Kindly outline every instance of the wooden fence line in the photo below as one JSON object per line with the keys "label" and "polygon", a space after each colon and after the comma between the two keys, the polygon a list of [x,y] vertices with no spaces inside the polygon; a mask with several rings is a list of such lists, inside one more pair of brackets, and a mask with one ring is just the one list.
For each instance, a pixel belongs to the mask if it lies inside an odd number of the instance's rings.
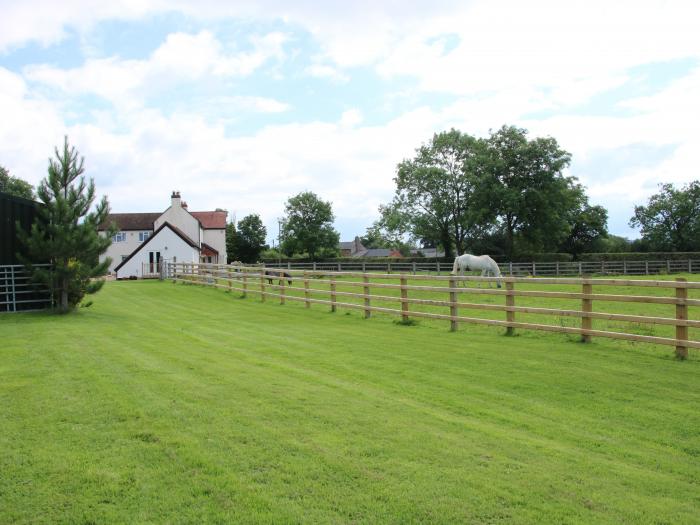
{"label": "wooden fence line", "polygon": [[[333,313],[339,308],[361,309],[367,319],[375,312],[400,316],[404,323],[413,318],[424,318],[450,321],[450,330],[456,331],[459,323],[466,323],[505,327],[508,335],[514,334],[515,329],[529,329],[580,335],[583,342],[589,342],[593,336],[674,346],[677,358],[686,359],[689,348],[700,348],[700,341],[689,339],[688,328],[700,328],[700,320],[688,319],[688,307],[700,306],[700,299],[688,299],[688,289],[700,289],[700,282],[690,282],[680,278],[673,281],[652,281],[621,279],[562,278],[544,278],[452,276],[409,276],[413,280],[446,283],[442,286],[408,284],[408,274],[373,274],[353,272],[304,271],[286,270],[287,276],[266,274],[264,267],[229,266],[199,263],[170,263],[166,275],[175,282],[191,283],[238,291],[244,296],[250,293],[259,294],[262,302],[269,298],[278,298],[283,305],[287,300],[303,302],[308,309],[312,304],[328,305]],[[593,311],[593,306],[596,301],[627,302],[675,305],[675,317],[646,316]],[[593,319],[675,326],[675,338],[593,329]],[[593,286],[640,286],[674,290],[674,297],[606,294],[594,293]],[[515,305],[517,297],[557,298],[580,301],[580,310]],[[517,321],[516,313],[551,315],[581,319],[580,327],[564,326]],[[581,285],[581,292],[564,292],[515,289],[517,283],[552,285],[557,284]],[[504,304],[493,304],[462,302],[458,300],[459,293],[504,296]],[[460,315],[460,309],[495,311],[505,312],[505,320],[490,319]],[[505,284],[505,289],[487,289],[459,286],[460,282],[490,283],[498,280]],[[423,305],[449,308],[449,314],[428,312],[412,309],[410,305]],[[415,293],[448,293],[447,300],[418,298]],[[382,290],[398,290],[398,295],[371,294],[371,288]],[[398,302],[399,309],[373,305],[372,302]],[[338,285],[363,288],[361,293],[336,289]],[[259,279],[259,290],[248,287],[249,279]],[[399,279],[399,284],[375,282],[382,279]],[[339,297],[355,298],[359,302],[338,301]],[[362,282],[337,279],[362,277]],[[325,288],[312,287],[311,282]]]}
{"label": "wooden fence line", "polygon": [[[603,274],[646,275],[662,273],[681,272],[696,273],[700,272],[700,259],[683,259],[677,260],[666,259],[638,261],[631,260],[605,261],[514,262],[498,263],[503,275],[528,275],[535,276],[550,275],[554,276],[571,275],[582,275],[597,273]],[[452,268],[452,263],[427,260],[420,262],[402,262],[400,258],[392,261],[358,261],[324,262],[266,262],[265,266],[271,268],[281,268],[289,270],[338,271],[352,269],[363,272],[379,270],[417,274],[419,272],[449,272]]]}

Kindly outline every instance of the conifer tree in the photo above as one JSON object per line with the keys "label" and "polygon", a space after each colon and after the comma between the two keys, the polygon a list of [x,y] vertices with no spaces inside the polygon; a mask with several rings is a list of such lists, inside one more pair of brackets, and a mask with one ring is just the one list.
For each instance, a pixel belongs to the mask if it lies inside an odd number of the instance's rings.
{"label": "conifer tree", "polygon": [[[99,236],[96,228],[106,220],[109,210],[107,198],[103,197],[91,213],[90,209],[95,198],[95,187],[92,178],[87,185],[84,176],[84,158],[79,156],[74,147],[69,147],[68,138],[65,136],[63,151],[55,150],[56,159],[49,159],[48,176],[38,185],[37,194],[43,205],[39,209],[39,216],[28,233],[18,232],[28,251],[27,265],[31,268],[33,280],[49,286],[55,304],[63,314],[76,306],[85,295],[97,292],[105,282],[99,278],[106,274],[111,262],[109,258],[100,263],[99,256],[104,253],[111,243],[111,230],[106,237]],[[35,266],[30,263],[51,262],[51,269]]]}

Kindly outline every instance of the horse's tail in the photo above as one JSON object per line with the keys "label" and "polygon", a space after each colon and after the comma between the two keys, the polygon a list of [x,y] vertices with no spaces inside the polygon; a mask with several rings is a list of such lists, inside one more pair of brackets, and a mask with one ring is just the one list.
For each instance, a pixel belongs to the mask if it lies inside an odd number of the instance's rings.
{"label": "horse's tail", "polygon": [[454,261],[452,272],[452,274],[456,274],[459,269],[459,265],[458,261],[459,257],[456,257]]}

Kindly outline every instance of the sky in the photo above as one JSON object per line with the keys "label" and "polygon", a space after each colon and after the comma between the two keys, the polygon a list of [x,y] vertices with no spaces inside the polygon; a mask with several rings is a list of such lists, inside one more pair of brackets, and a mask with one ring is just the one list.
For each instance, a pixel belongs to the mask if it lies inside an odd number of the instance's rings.
{"label": "sky", "polygon": [[608,208],[610,233],[635,239],[640,234],[627,225],[636,205],[645,204],[661,183],[683,184],[700,178],[700,1],[464,1],[333,1],[113,0],[109,2],[76,0],[0,0],[0,166],[35,185],[46,176],[48,161],[65,136],[85,158],[86,176],[94,179],[98,196],[107,195],[113,212],[159,212],[168,207],[172,190],[179,190],[191,210],[228,209],[230,219],[258,213],[274,239],[287,198],[308,190],[332,203],[342,241],[361,235],[378,217],[378,206],[392,201],[396,166],[436,133],[453,128],[481,137],[507,124],[528,129],[530,137],[553,136],[573,157],[567,172],[585,185],[591,203]]}

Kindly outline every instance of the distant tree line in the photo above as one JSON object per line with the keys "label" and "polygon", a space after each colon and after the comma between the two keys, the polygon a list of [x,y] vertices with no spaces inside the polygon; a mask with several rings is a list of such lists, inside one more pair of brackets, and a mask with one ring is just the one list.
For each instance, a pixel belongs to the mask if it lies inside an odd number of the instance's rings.
{"label": "distant tree line", "polygon": [[527,130],[505,125],[485,138],[477,138],[454,129],[434,135],[430,141],[417,149],[415,157],[399,162],[395,178],[396,189],[393,201],[379,207],[380,218],[369,227],[361,240],[366,247],[393,247],[405,252],[414,244],[443,249],[447,258],[465,252],[501,255],[509,259],[521,253],[565,252],[577,256],[586,252],[658,251],[700,251],[700,184],[697,180],[678,190],[670,184],[662,184],[659,193],[652,196],[646,206],[637,206],[630,225],[641,229],[642,238],[634,241],[610,234],[607,229],[608,212],[604,207],[590,204],[584,188],[576,178],[564,173],[572,158],[552,137],[528,139]]}
{"label": "distant tree line", "polygon": [[[572,158],[552,137],[529,138],[527,130],[506,125],[482,139],[454,129],[436,134],[417,149],[414,157],[399,162],[394,179],[396,186],[392,201],[379,207],[379,217],[360,239],[365,248],[395,248],[405,255],[418,245],[441,249],[449,259],[459,252],[486,253],[508,259],[523,253],[568,253],[577,257],[584,253],[617,252],[700,252],[700,181],[694,181],[679,188],[666,182],[644,205],[636,206],[629,225],[641,231],[641,238],[632,241],[607,232],[607,209],[590,204],[584,188],[575,177],[565,174]],[[100,202],[93,215],[87,213],[94,200],[94,184],[84,184],[82,161],[65,140],[64,148],[49,165],[49,176],[38,188],[38,196],[52,215],[45,218],[55,228],[64,223],[67,227],[59,235],[36,232],[24,240],[34,245],[34,251],[49,253],[65,270],[53,273],[64,281],[55,285],[62,295],[61,306],[64,311],[92,290],[92,279],[103,274],[104,267],[95,262],[107,246],[81,230],[108,212],[106,199]],[[334,229],[332,204],[309,190],[288,198],[280,225],[279,244],[271,249],[266,243],[267,232],[259,215],[251,214],[226,226],[227,261],[257,262],[264,257],[332,258],[338,256],[339,233]],[[35,196],[33,185],[10,175],[7,169],[0,165],[0,191],[32,200]],[[77,292],[65,296],[72,280],[81,281]],[[80,247],[90,258],[74,253]]]}

